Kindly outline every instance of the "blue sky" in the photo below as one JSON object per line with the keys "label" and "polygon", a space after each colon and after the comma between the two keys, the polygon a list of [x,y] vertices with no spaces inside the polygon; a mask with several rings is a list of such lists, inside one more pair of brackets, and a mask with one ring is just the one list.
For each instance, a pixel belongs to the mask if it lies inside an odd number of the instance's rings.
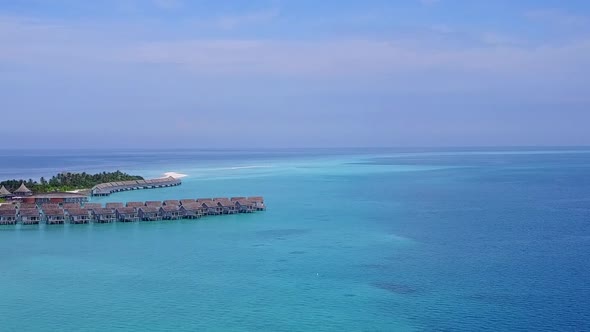
{"label": "blue sky", "polygon": [[73,147],[305,147],[519,145],[590,145],[590,19],[590,1],[524,0],[517,1],[451,0],[298,1],[116,0],[92,1],[63,0],[0,1],[0,112],[5,144],[14,147],[62,147],[65,142]]}

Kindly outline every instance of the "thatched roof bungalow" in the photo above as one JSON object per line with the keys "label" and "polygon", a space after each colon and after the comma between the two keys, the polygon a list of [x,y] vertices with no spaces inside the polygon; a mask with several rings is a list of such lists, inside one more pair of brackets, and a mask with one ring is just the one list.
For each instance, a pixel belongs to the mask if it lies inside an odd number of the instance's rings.
{"label": "thatched roof bungalow", "polygon": [[246,199],[237,199],[232,202],[236,205],[236,210],[241,213],[251,213],[255,211],[254,207],[254,203]]}
{"label": "thatched roof bungalow", "polygon": [[236,210],[235,203],[231,202],[229,199],[225,198],[215,198],[213,202],[217,204],[223,209],[221,210],[222,214],[232,214],[236,213]]}
{"label": "thatched roof bungalow", "polygon": [[32,196],[33,194],[33,192],[25,186],[24,181],[17,190],[15,190],[13,194],[16,196],[24,197],[27,196]]}
{"label": "thatched roof bungalow", "polygon": [[266,208],[264,201],[264,198],[260,196],[255,196],[253,197],[248,197],[247,199],[253,203],[256,210],[261,211],[265,210]]}
{"label": "thatched roof bungalow", "polygon": [[1,186],[0,189],[0,198],[12,198],[14,195],[9,191],[4,187],[6,186]]}
{"label": "thatched roof bungalow", "polygon": [[223,210],[223,208],[215,202],[213,200],[207,201],[206,201],[198,203],[202,206],[206,214],[211,215],[217,215],[222,214]]}

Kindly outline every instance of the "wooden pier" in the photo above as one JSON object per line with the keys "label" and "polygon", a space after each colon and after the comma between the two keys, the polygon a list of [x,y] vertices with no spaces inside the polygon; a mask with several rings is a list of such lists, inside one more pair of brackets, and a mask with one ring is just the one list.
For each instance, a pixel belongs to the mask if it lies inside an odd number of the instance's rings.
{"label": "wooden pier", "polygon": [[14,225],[18,223],[25,225],[34,225],[42,222],[48,225],[101,223],[124,222],[139,222],[169,221],[181,219],[198,219],[206,216],[235,214],[242,213],[251,213],[265,210],[264,197],[207,198],[138,202],[113,202],[103,205],[99,203],[67,203],[57,204],[47,203],[39,204],[21,203],[0,205],[0,225]]}

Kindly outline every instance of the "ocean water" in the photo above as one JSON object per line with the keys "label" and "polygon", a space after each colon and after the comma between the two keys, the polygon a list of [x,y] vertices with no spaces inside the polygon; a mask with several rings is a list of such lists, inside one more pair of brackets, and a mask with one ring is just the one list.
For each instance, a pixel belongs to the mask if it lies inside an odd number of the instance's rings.
{"label": "ocean water", "polygon": [[58,171],[98,171],[119,169],[150,177],[171,171],[189,174],[180,187],[120,193],[93,201],[130,201],[224,196],[265,195],[268,211],[247,215],[208,217],[200,220],[128,224],[0,227],[0,331],[410,331],[589,331],[590,323],[590,150],[581,148],[561,149],[497,149],[437,150],[421,149],[214,151],[0,151],[0,178],[49,176]]}

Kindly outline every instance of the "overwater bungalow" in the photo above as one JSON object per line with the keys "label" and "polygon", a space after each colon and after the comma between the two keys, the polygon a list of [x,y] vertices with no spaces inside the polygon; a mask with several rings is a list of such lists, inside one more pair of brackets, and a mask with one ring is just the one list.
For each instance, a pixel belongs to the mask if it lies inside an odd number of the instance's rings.
{"label": "overwater bungalow", "polygon": [[21,223],[25,225],[38,224],[39,224],[40,220],[40,215],[39,211],[35,208],[36,209],[19,209],[18,215],[17,216],[17,220],[20,220]]}
{"label": "overwater bungalow", "polygon": [[90,222],[90,213],[88,209],[82,208],[73,208],[67,210],[68,215],[68,219],[71,224],[86,224]]}
{"label": "overwater bungalow", "polygon": [[137,212],[135,208],[131,207],[120,207],[115,210],[116,215],[116,219],[121,222],[134,222],[139,220]]}
{"label": "overwater bungalow", "polygon": [[255,196],[257,197],[248,197],[247,199],[250,201],[254,204],[254,208],[258,211],[261,211],[266,210],[266,207],[264,203],[264,198],[259,196]]}
{"label": "overwater bungalow", "polygon": [[255,211],[254,207],[254,203],[244,198],[243,199],[239,199],[233,200],[234,203],[237,211],[240,213],[251,213]]}
{"label": "overwater bungalow", "polygon": [[[181,204],[181,201],[177,200],[165,200],[163,203],[163,205],[167,205],[178,206]],[[195,201],[193,200],[192,200],[193,202]]]}
{"label": "overwater bungalow", "polygon": [[163,220],[174,220],[179,219],[180,216],[179,211],[179,207],[177,206],[165,205],[167,206],[161,206],[160,209],[160,213],[162,217]]}
{"label": "overwater bungalow", "polygon": [[160,207],[153,206],[147,205],[149,206],[145,206],[138,208],[138,214],[139,220],[146,221],[155,221],[162,220],[162,215],[160,212]]}
{"label": "overwater bungalow", "polygon": [[59,208],[55,209],[51,208],[52,209],[43,209],[44,222],[45,220],[46,224],[64,224],[65,220],[65,211]]}
{"label": "overwater bungalow", "polygon": [[192,204],[196,203],[197,201],[193,199],[181,199],[179,203],[180,204],[175,204],[177,205],[181,205]]}
{"label": "overwater bungalow", "polygon": [[17,211],[15,207],[13,206],[7,205],[4,205],[0,206],[0,225],[13,225],[16,223],[17,215]]}
{"label": "overwater bungalow", "polygon": [[146,201],[145,204],[145,206],[149,206],[158,207],[158,208],[162,206],[163,205],[161,201]]}
{"label": "overwater bungalow", "polygon": [[222,214],[223,210],[223,208],[217,204],[217,203],[212,200],[208,201],[205,201],[201,203],[199,203],[207,215],[217,215]]}
{"label": "overwater bungalow", "polygon": [[105,208],[99,207],[91,210],[92,215],[94,222],[99,223],[110,223],[115,221],[116,220],[116,216],[115,212],[111,209],[109,208]]}
{"label": "overwater bungalow", "polygon": [[233,214],[237,212],[236,209],[235,203],[231,202],[229,199],[225,198],[216,198],[215,197],[214,202],[215,203],[222,208],[221,211],[222,214]]}
{"label": "overwater bungalow", "polygon": [[142,202],[127,202],[126,205],[126,207],[129,207],[136,208],[137,211],[137,208],[145,206],[146,205]]}
{"label": "overwater bungalow", "polygon": [[14,196],[18,196],[22,197],[31,196],[33,195],[33,192],[25,186],[24,181],[17,190],[14,191]]}
{"label": "overwater bungalow", "polygon": [[193,219],[200,218],[203,214],[203,210],[201,206],[197,203],[195,202],[191,204],[184,204],[180,206],[179,212],[181,217],[184,218],[189,219]]}
{"label": "overwater bungalow", "polygon": [[113,203],[107,203],[106,202],[105,207],[113,210],[113,211],[118,208],[123,208],[124,206],[124,204],[122,203],[115,202]]}
{"label": "overwater bungalow", "polygon": [[4,187],[6,186],[1,186],[0,189],[0,198],[5,199],[10,199],[15,196],[9,191]]}

